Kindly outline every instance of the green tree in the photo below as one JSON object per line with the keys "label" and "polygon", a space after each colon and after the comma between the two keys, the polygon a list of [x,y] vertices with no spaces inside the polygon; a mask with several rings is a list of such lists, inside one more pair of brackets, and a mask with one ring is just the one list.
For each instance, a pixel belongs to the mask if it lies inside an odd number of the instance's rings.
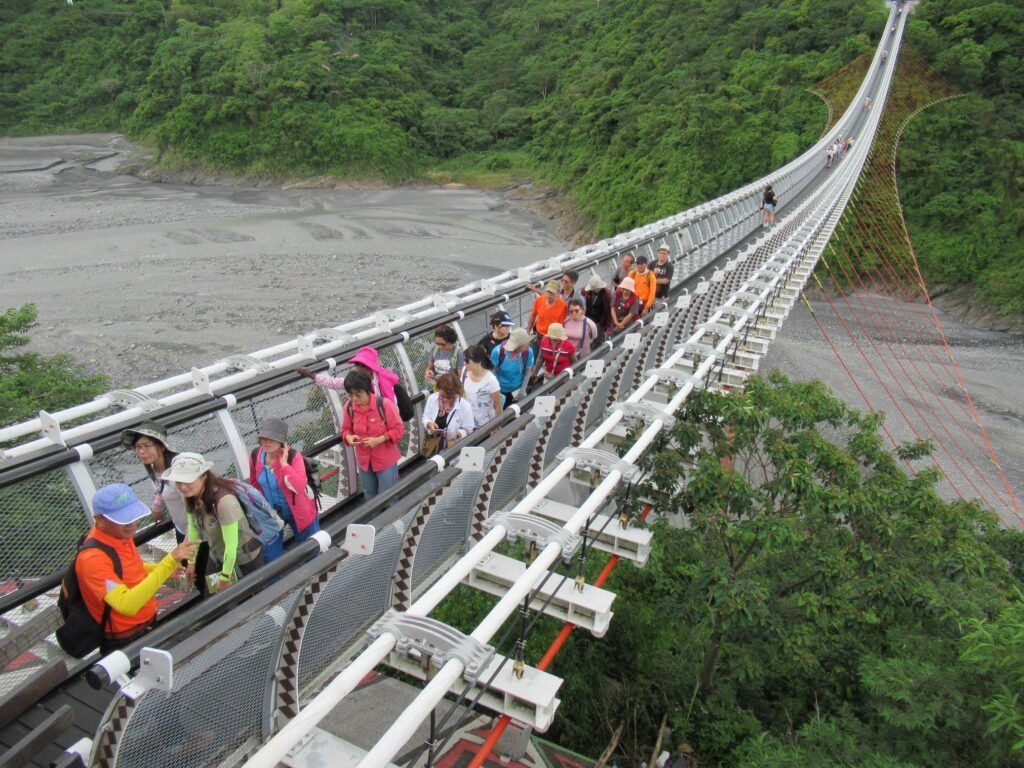
{"label": "green tree", "polygon": [[1022,533],[1000,531],[995,515],[971,503],[943,501],[934,490],[937,472],[929,468],[928,443],[908,444],[890,453],[877,432],[881,416],[852,411],[820,383],[793,383],[776,373],[734,393],[695,392],[645,462],[647,478],[632,497],[651,501],[656,511],[654,551],[645,569],[618,569],[608,587],[619,595],[611,630],[602,642],[580,642],[557,667],[569,685],[556,729],[574,749],[597,754],[617,722],[627,723],[621,751],[627,760],[647,759],[660,719],[666,713],[677,739],[689,743],[703,764],[908,766],[946,764],[995,766],[1024,765],[1017,696],[1020,575],[1013,566],[1024,544]]}
{"label": "green tree", "polygon": [[55,410],[81,403],[103,392],[109,385],[104,375],[87,375],[83,367],[69,355],[64,354],[47,357],[25,349],[31,339],[27,332],[36,326],[38,313],[34,304],[28,303],[0,314],[0,424],[7,425],[36,415],[40,409]]}

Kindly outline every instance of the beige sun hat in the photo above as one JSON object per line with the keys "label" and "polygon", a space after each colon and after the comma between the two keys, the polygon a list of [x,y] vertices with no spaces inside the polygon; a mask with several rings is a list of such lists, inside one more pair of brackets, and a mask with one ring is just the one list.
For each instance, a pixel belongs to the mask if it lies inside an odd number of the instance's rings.
{"label": "beige sun hat", "polygon": [[593,274],[586,285],[586,291],[595,291],[604,289],[607,284],[598,274]]}
{"label": "beige sun hat", "polygon": [[560,283],[556,280],[550,280],[545,284],[544,291],[550,293],[557,295],[560,290]]}
{"label": "beige sun hat", "polygon": [[658,252],[664,251],[668,253],[670,253],[670,249],[667,243],[666,242],[662,242],[659,246],[657,250],[658,250]]}
{"label": "beige sun hat", "polygon": [[530,334],[524,328],[514,328],[511,332],[509,337],[505,344],[506,350],[510,352],[514,352],[530,344],[531,338]]}
{"label": "beige sun hat", "polygon": [[564,340],[568,338],[566,331],[561,323],[554,322],[549,325],[547,333],[547,337],[557,340]]}
{"label": "beige sun hat", "polygon": [[620,289],[627,290],[631,292],[635,292],[635,282],[632,277],[626,277],[621,281],[619,285]]}
{"label": "beige sun hat", "polygon": [[173,460],[170,467],[160,476],[164,481],[190,483],[197,479],[213,468],[213,462],[207,461],[200,453],[184,452],[177,455]]}

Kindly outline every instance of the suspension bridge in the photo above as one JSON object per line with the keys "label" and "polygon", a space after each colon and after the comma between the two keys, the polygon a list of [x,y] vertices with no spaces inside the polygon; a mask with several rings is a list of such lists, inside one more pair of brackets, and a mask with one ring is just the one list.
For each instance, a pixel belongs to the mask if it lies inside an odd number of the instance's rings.
{"label": "suspension bridge", "polygon": [[[638,478],[638,462],[695,389],[740,387],[755,372],[807,283],[821,281],[819,262],[865,250],[863,229],[848,224],[851,199],[866,182],[889,171],[899,134],[879,129],[897,70],[906,15],[894,6],[861,87],[850,106],[806,153],[762,179],[692,209],[606,240],[357,321],[304,334],[295,340],[200,368],[0,430],[0,493],[5,524],[0,561],[10,583],[0,602],[4,635],[0,639],[0,742],[34,765],[105,767],[315,765],[328,754],[333,764],[378,768],[394,763],[423,724],[430,722],[431,761],[437,744],[434,715],[453,696],[463,712],[486,712],[498,718],[470,765],[480,766],[510,722],[543,733],[558,715],[560,680],[551,667],[559,646],[573,629],[601,637],[610,626],[616,596],[602,586],[616,564],[644,567],[653,537],[641,520],[620,520],[616,505],[620,493]],[[323,536],[303,543],[232,588],[201,602],[183,586],[160,593],[163,620],[146,638],[102,659],[72,660],[57,649],[55,592],[63,569],[91,521],[90,501],[97,486],[110,482],[149,483],[137,461],[120,446],[120,431],[152,417],[167,425],[175,442],[211,457],[219,467],[244,468],[262,418],[283,417],[324,478]],[[651,255],[663,241],[670,245],[675,268],[669,297],[644,319],[431,461],[419,458],[425,365],[436,325],[450,322],[464,344],[488,331],[487,316],[500,308],[525,325],[534,296],[527,286],[572,270],[608,274],[626,250]],[[311,389],[294,369],[344,372],[357,349],[370,344],[413,392],[417,415],[403,443],[402,481],[386,494],[363,500],[352,454],[337,437],[343,406],[335,392]],[[1018,516],[1017,502],[967,395],[962,416],[941,419],[951,468],[946,477],[953,489]],[[388,667],[425,683],[366,750],[346,742],[328,728],[329,717],[375,669]],[[559,640],[537,665],[526,664],[498,633],[521,607],[566,622]],[[463,633],[430,616],[460,584],[494,595],[494,607],[470,633]],[[900,215],[898,236],[879,230],[894,259],[878,266],[877,276],[926,294],[919,274],[907,280],[913,260]],[[167,523],[149,525],[136,537],[140,550],[160,557],[174,546],[173,533]],[[761,198],[770,183],[782,201],[774,227],[761,228]],[[505,540],[529,541],[537,555],[527,564],[496,551]],[[828,169],[824,152],[837,136],[857,137],[845,158]],[[574,576],[588,557],[609,558],[596,582],[579,584]],[[906,321],[940,334],[942,329],[923,313]],[[905,369],[906,386],[919,386],[925,371]],[[422,764],[425,750],[416,750],[410,764]],[[837,279],[830,262],[824,279]]]}

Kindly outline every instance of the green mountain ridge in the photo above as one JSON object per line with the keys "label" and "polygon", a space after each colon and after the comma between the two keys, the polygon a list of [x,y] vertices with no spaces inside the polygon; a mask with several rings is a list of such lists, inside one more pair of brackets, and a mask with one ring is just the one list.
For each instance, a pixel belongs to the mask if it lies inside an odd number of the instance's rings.
{"label": "green mountain ridge", "polygon": [[[156,146],[162,163],[238,173],[296,176],[326,174],[397,182],[422,178],[440,169],[451,174],[521,172],[566,191],[599,238],[675,212],[757,178],[814,143],[825,120],[825,106],[805,89],[859,54],[872,49],[885,23],[887,8],[881,1],[707,0],[628,2],[621,0],[530,0],[526,2],[406,0],[78,0],[73,5],[49,0],[31,5],[5,0],[0,3],[0,131],[13,134],[117,129]],[[1024,256],[1020,249],[1021,203],[1021,5],[996,2],[977,6],[963,0],[926,0],[912,14],[908,38],[940,72],[971,95],[909,128],[901,189],[928,278],[947,283],[975,282],[987,298],[1009,313],[1022,311]],[[950,171],[965,184],[948,190]]]}

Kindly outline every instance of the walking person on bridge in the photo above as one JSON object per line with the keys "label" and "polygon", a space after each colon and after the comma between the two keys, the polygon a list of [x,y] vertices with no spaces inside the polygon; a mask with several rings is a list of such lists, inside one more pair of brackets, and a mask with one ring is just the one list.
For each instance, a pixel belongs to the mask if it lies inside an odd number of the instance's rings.
{"label": "walking person on bridge", "polygon": [[[76,557],[73,570],[82,601],[90,616],[100,628],[99,648],[103,655],[123,647],[147,632],[155,622],[157,611],[156,592],[180,566],[181,562],[195,557],[199,542],[194,540],[181,542],[157,564],[143,562],[134,542],[139,520],[151,514],[151,509],[141,502],[129,486],[118,483],[99,488],[93,498],[94,526],[87,535]],[[81,632],[82,626],[68,629]],[[62,627],[57,636],[67,631]],[[68,613],[69,621],[74,614]]]}
{"label": "walking person on bridge", "polygon": [[[179,453],[162,478],[174,482],[185,501],[189,522],[189,540],[201,539],[209,544],[208,561],[205,568],[210,593],[224,589],[237,582],[236,569],[244,577],[264,564],[262,544],[250,525],[238,493],[242,492],[236,483],[213,472],[214,465],[199,453]],[[188,579],[199,586],[195,558],[191,558],[186,572]]]}
{"label": "walking person on bridge", "polygon": [[584,293],[585,301],[585,315],[595,323],[599,334],[607,336],[611,323],[611,313],[612,295],[603,279],[595,273],[591,277],[588,282]]}
{"label": "walking person on bridge", "polygon": [[568,338],[572,343],[576,351],[576,359],[582,358],[590,354],[592,347],[592,343],[599,333],[597,326],[585,313],[585,301],[576,298],[569,306],[569,315],[563,326]]}
{"label": "walking person on bridge", "polygon": [[778,199],[770,183],[764,191],[763,198],[763,227],[767,228],[774,224],[776,208],[778,204]]}
{"label": "walking person on bridge", "polygon": [[613,290],[617,290],[623,280],[629,276],[634,267],[635,255],[631,252],[627,252],[623,254],[620,265],[613,273],[611,278]]}
{"label": "walking person on bridge", "polygon": [[435,343],[430,352],[424,375],[424,379],[428,384],[436,386],[436,380],[442,375],[450,372],[460,376],[464,367],[464,353],[458,341],[458,335],[452,326],[444,324],[435,328]]}
{"label": "walking person on bridge", "polygon": [[[288,426],[284,420],[277,418],[266,418],[261,424],[257,435],[258,447],[250,453],[249,483],[260,491],[275,509],[280,517],[293,531],[295,544],[301,543],[320,530],[317,514],[317,505],[306,467],[306,461],[303,455],[288,443]],[[267,563],[283,555],[283,528],[276,538],[264,546],[264,557]]]}
{"label": "walking person on bridge", "polygon": [[641,305],[640,315],[645,315],[649,313],[655,300],[657,288],[656,277],[653,272],[649,270],[649,262],[647,256],[641,255],[636,259],[636,266],[629,276],[634,282],[634,291]]}
{"label": "walking person on bridge", "polygon": [[514,324],[508,312],[500,311],[491,315],[490,319],[491,331],[483,336],[479,343],[488,357],[487,365],[491,364],[489,358],[492,350],[508,338]]}
{"label": "walking person on bridge", "polygon": [[659,245],[657,256],[657,260],[652,270],[655,276],[657,285],[656,294],[656,299],[667,299],[671,285],[671,281],[674,273],[674,267],[672,263],[669,259],[670,255],[670,250],[668,244],[664,242]]}
{"label": "walking person on bridge", "polygon": [[523,386],[527,372],[534,366],[535,358],[530,335],[524,328],[514,328],[507,340],[493,349],[491,353],[491,360],[503,397],[504,407],[508,407],[515,401],[517,394]]}
{"label": "walking person on bridge", "polygon": [[462,379],[465,396],[472,408],[474,423],[477,427],[488,422],[499,414],[504,406],[498,379],[490,369],[491,363],[489,355],[481,345],[475,345],[466,349],[466,366]]}
{"label": "walking person on bridge", "polygon": [[341,431],[343,442],[354,449],[360,481],[365,499],[369,499],[393,487],[398,482],[398,464],[402,456],[399,443],[406,431],[396,404],[374,394],[369,376],[362,371],[352,370],[346,376],[344,382],[348,400],[343,408],[342,426]]}
{"label": "walking person on bridge", "polygon": [[422,418],[423,425],[428,434],[428,440],[423,441],[428,445],[433,442],[434,446],[428,455],[433,455],[469,435],[475,427],[472,404],[465,398],[465,392],[460,378],[453,373],[447,373],[438,378],[436,391],[427,398]]}
{"label": "walking person on bridge", "polygon": [[559,295],[561,287],[558,281],[549,280],[544,287],[544,293],[535,300],[528,323],[528,329],[541,335],[546,335],[549,325],[554,322],[562,323],[567,315],[567,304]]}
{"label": "walking person on bridge", "polygon": [[621,283],[615,295],[611,310],[613,332],[619,332],[624,330],[636,320],[640,313],[642,306],[634,291],[634,283],[633,278],[627,277]]}

